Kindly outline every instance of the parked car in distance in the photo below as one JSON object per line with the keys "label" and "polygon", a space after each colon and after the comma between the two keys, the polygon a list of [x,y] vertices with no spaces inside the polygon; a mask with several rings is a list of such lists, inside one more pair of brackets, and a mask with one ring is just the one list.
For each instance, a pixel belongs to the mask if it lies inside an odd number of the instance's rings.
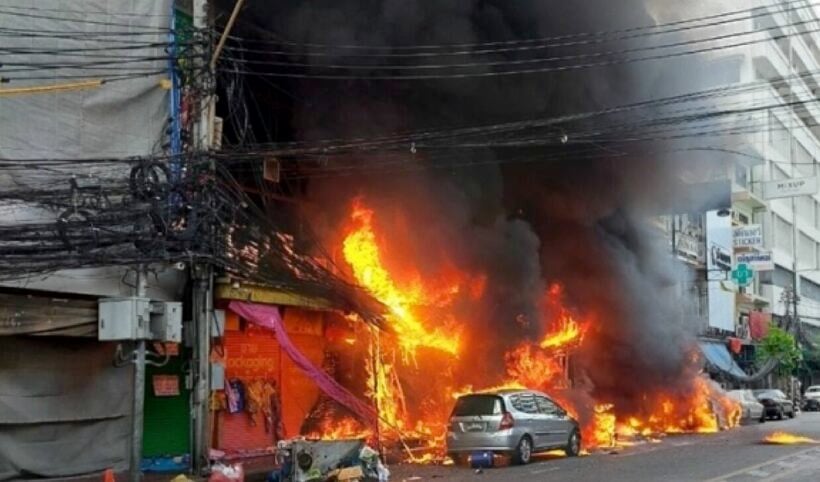
{"label": "parked car in distance", "polygon": [[525,464],[531,461],[532,454],[561,448],[569,457],[579,455],[581,448],[581,433],[578,422],[568,415],[560,405],[541,392],[520,389],[475,393],[461,396],[457,399],[450,418],[446,440],[447,454],[458,463],[471,453],[486,452],[511,455],[513,463]]}
{"label": "parked car in distance", "polygon": [[814,385],[807,388],[804,394],[804,410],[809,411],[820,411],[820,385]]}
{"label": "parked car in distance", "polygon": [[766,419],[765,408],[755,397],[751,390],[733,390],[728,392],[728,396],[739,402],[742,410],[741,415],[741,423],[756,422],[764,423]]}
{"label": "parked car in distance", "polygon": [[767,417],[782,420],[786,415],[793,419],[796,415],[796,410],[794,404],[782,391],[775,389],[761,389],[752,391],[758,401],[764,406]]}

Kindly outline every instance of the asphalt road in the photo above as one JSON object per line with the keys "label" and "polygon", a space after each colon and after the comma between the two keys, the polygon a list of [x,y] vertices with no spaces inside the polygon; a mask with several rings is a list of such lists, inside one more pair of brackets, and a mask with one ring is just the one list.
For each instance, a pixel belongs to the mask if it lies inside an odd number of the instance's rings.
{"label": "asphalt road", "polygon": [[444,481],[631,481],[653,481],[676,482],[680,481],[741,482],[781,481],[814,482],[820,481],[820,444],[786,445],[763,445],[761,439],[773,431],[784,431],[820,440],[820,413],[800,413],[796,419],[749,425],[718,434],[669,436],[659,443],[649,443],[621,449],[610,453],[597,453],[577,458],[545,457],[526,466],[493,468],[479,473],[467,468],[448,466],[420,466],[408,465],[391,467],[393,481],[431,480]]}

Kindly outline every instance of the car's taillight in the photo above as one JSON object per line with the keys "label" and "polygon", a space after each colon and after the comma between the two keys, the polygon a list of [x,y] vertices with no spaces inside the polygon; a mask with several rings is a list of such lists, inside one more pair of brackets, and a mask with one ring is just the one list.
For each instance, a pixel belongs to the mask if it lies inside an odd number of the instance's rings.
{"label": "car's taillight", "polygon": [[511,414],[508,412],[503,414],[502,418],[499,425],[499,430],[504,430],[508,429],[513,428],[514,424],[514,419]]}

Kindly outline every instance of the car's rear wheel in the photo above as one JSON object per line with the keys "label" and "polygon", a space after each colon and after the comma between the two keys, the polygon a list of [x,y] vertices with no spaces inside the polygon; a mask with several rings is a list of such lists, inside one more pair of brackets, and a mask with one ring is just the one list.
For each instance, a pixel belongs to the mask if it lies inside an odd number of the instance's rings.
{"label": "car's rear wheel", "polygon": [[767,419],[765,409],[764,409],[761,414],[760,418],[759,419],[759,423],[765,423]]}
{"label": "car's rear wheel", "polygon": [[577,429],[573,429],[569,437],[567,445],[564,451],[567,456],[571,457],[578,456],[581,450],[581,438],[580,434]]}
{"label": "car's rear wheel", "polygon": [[782,406],[778,408],[777,416],[776,414],[778,420],[783,420],[784,418],[784,410]]}
{"label": "car's rear wheel", "polygon": [[513,462],[518,465],[523,465],[527,464],[531,461],[533,448],[532,441],[529,436],[525,435],[519,442],[513,454]]}
{"label": "car's rear wheel", "polygon": [[788,416],[792,419],[796,417],[796,409],[793,407],[789,413]]}

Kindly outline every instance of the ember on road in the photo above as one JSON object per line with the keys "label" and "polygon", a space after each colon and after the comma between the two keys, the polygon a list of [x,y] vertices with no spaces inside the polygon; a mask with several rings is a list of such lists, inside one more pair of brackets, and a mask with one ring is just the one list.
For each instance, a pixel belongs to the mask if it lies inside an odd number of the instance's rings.
{"label": "ember on road", "polygon": [[549,456],[525,466],[484,469],[479,473],[470,468],[411,465],[394,466],[390,468],[394,481],[450,481],[467,482],[520,480],[525,481],[553,481],[596,482],[604,480],[639,482],[643,481],[688,482],[706,481],[715,482],[761,482],[777,480],[796,482],[816,482],[820,473],[820,443],[805,443],[775,446],[764,444],[763,439],[772,432],[780,431],[820,440],[820,413],[802,413],[796,419],[743,426],[732,430],[708,435],[681,435],[669,436],[659,443],[645,443],[611,451],[603,451],[573,459]]}

